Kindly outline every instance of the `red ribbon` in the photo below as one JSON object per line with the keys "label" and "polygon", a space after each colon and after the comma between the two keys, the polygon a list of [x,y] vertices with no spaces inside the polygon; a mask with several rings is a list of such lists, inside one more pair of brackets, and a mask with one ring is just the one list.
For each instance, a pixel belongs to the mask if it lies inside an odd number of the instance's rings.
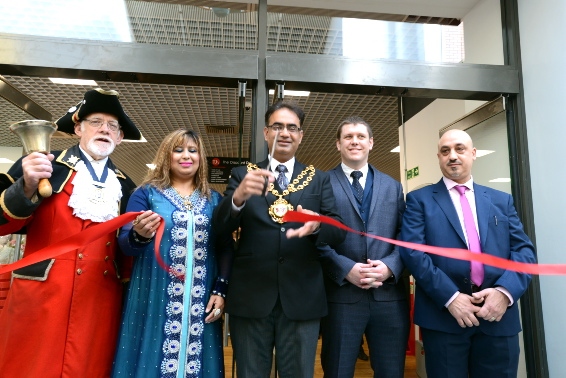
{"label": "red ribbon", "polygon": [[[0,267],[0,274],[6,273],[47,259],[51,259],[68,252],[81,248],[90,243],[114,231],[132,221],[143,212],[128,212],[117,217],[111,220],[100,223],[81,231],[62,240],[34,252],[22,259],[10,264]],[[179,276],[177,272],[172,271],[164,262],[159,253],[159,248],[165,224],[162,220],[156,232],[155,241],[155,254],[158,264],[167,271]]]}
{"label": "red ribbon", "polygon": [[[468,261],[476,261],[499,268],[524,273],[542,275],[566,275],[566,264],[533,264],[513,261],[494,256],[486,253],[474,254],[465,249],[437,247],[395,240],[362,232],[352,229],[329,217],[317,215],[312,215],[295,211],[289,211],[284,217],[284,222],[296,222],[305,223],[309,221],[314,221],[328,224],[347,231],[400,246],[450,258]],[[98,224],[41,249],[13,263],[0,267],[0,274],[6,273],[81,248],[88,244],[134,220],[142,212],[129,212],[108,221]],[[155,255],[157,263],[165,270],[181,278],[183,275],[171,269],[163,260],[158,251],[165,225],[163,219],[155,235]]]}
{"label": "red ribbon", "polygon": [[318,215],[312,215],[295,211],[288,211],[282,219],[286,222],[295,222],[304,223],[310,221],[314,221],[328,224],[347,231],[403,247],[459,260],[472,261],[477,261],[484,264],[507,270],[523,273],[542,275],[566,275],[566,264],[535,264],[513,261],[494,256],[487,253],[475,254],[466,249],[437,247],[402,241],[395,240],[358,231],[350,228],[330,217]]}

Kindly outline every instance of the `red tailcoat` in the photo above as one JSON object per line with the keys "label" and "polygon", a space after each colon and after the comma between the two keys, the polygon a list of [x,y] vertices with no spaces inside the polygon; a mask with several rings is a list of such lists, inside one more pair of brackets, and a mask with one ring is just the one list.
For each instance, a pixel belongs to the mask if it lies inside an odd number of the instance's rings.
{"label": "red tailcoat", "polygon": [[[44,281],[14,277],[4,309],[0,311],[0,377],[52,378],[105,377],[110,376],[121,312],[122,287],[115,263],[117,250],[116,233],[111,233],[80,249],[61,255],[55,259]],[[96,224],[89,220],[83,220],[72,215],[73,209],[67,205],[73,188],[72,173],[60,191],[42,201],[30,218],[16,219],[4,210],[4,218],[10,221],[0,227],[0,235],[11,233],[26,225],[27,231],[26,256],[40,249]]]}

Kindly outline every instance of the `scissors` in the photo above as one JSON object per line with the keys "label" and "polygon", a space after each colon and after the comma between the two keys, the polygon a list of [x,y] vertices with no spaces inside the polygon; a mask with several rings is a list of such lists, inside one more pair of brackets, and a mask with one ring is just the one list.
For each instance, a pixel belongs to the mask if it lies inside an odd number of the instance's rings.
{"label": "scissors", "polygon": [[[272,170],[272,164],[274,156],[275,147],[277,142],[279,131],[276,131],[276,132],[273,144],[271,150],[268,164],[266,169],[273,171]],[[266,192],[269,182],[268,176],[265,176],[264,179],[263,195],[264,197],[268,194]]]}

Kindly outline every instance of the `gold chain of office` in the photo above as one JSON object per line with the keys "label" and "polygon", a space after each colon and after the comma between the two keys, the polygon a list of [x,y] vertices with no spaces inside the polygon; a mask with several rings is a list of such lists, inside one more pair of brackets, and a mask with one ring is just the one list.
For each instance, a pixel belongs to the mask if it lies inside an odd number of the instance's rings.
{"label": "gold chain of office", "polygon": [[[274,222],[280,223],[284,223],[283,218],[286,213],[294,209],[292,205],[286,200],[282,198],[290,193],[302,190],[307,186],[308,186],[315,174],[315,166],[309,165],[292,181],[282,193],[275,189],[274,184],[270,182],[269,191],[279,198],[269,207],[269,214]],[[248,163],[247,168],[248,172],[252,170],[261,170],[256,164]],[[302,183],[299,182],[309,173]]]}

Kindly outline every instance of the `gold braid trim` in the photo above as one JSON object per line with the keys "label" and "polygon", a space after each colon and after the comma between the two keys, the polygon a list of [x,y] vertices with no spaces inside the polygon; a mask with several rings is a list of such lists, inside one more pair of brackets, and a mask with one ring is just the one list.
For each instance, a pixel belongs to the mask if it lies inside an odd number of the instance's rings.
{"label": "gold braid trim", "polygon": [[[269,214],[274,222],[282,224],[284,215],[289,211],[293,211],[293,206],[282,197],[289,195],[288,194],[302,190],[307,186],[308,186],[315,174],[315,168],[311,165],[303,170],[287,187],[281,194],[275,188],[273,183],[270,184],[269,191],[278,198],[269,208]],[[248,162],[247,171],[257,170],[261,169],[256,165]],[[299,182],[308,174],[302,183]]]}
{"label": "gold braid trim", "polygon": [[[274,184],[270,182],[269,191],[276,196],[281,197],[288,195],[290,193],[296,192],[304,189],[312,180],[315,175],[315,169],[313,165],[309,165],[295,178],[281,194],[274,188]],[[247,171],[256,170],[261,170],[257,165],[252,163],[247,163]],[[304,181],[300,185],[299,183],[307,173],[309,174]]]}

